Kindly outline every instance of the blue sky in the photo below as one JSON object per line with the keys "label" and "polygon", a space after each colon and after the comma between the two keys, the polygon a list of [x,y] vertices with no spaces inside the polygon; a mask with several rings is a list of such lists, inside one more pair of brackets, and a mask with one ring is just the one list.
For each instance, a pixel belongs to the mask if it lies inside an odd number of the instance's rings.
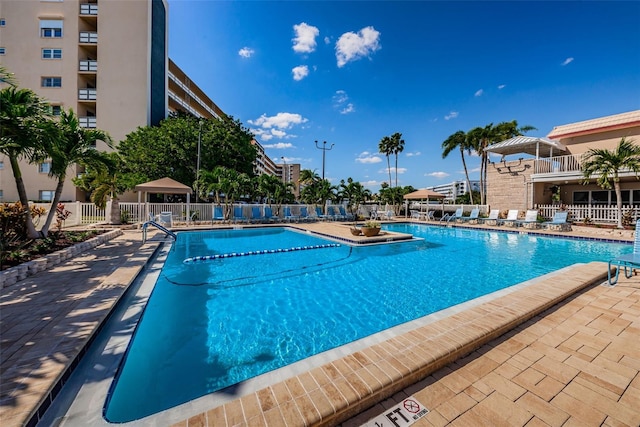
{"label": "blue sky", "polygon": [[[388,178],[387,159],[376,150],[382,137],[401,132],[406,145],[398,160],[398,184],[422,188],[464,179],[460,156],[456,151],[443,160],[441,142],[457,131],[516,119],[520,125],[536,126],[531,136],[546,136],[554,126],[640,109],[640,2],[462,1],[247,1],[169,0],[169,57],[192,78],[221,109],[250,128],[273,160],[299,164],[322,175],[322,151],[316,148],[315,141],[327,142],[325,176],[335,184],[349,176],[376,192]],[[470,157],[471,179],[478,179],[479,157]]]}

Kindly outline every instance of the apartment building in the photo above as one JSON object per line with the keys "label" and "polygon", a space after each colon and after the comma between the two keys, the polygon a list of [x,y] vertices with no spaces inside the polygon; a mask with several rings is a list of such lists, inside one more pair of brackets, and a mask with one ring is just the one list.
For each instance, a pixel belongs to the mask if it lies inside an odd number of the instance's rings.
{"label": "apartment building", "polygon": [[446,196],[444,200],[447,202],[451,203],[455,202],[456,198],[465,194],[469,192],[469,188],[474,191],[479,191],[480,187],[480,181],[470,181],[470,187],[466,180],[464,181],[454,181],[450,183],[440,185],[427,188],[429,189]]}
{"label": "apartment building", "polygon": [[[81,126],[106,130],[116,143],[139,126],[153,125],[165,118],[168,110],[167,81],[168,58],[167,53],[167,3],[163,0],[102,1],[94,0],[44,0],[38,1],[0,0],[0,61],[8,71],[14,73],[20,87],[31,89],[50,102],[54,114],[62,109],[72,109],[79,117]],[[21,168],[29,198],[33,200],[51,200],[56,183],[48,177],[49,166],[46,162],[38,165],[21,164]],[[0,156],[0,200],[14,201],[18,199],[15,184],[8,160]],[[73,186],[70,180],[78,171],[74,170],[65,186],[61,200],[84,200],[84,194]],[[105,150],[105,145],[99,142],[98,149]]]}
{"label": "apartment building", "polygon": [[[487,151],[504,156],[502,161],[491,163],[488,168],[487,191],[487,203],[496,208],[525,210],[538,205],[548,205],[553,204],[603,206],[616,204],[616,198],[614,189],[603,189],[592,179],[585,185],[582,167],[585,155],[591,148],[614,150],[623,137],[640,145],[640,110],[628,112],[556,126],[549,133],[546,138],[540,138],[523,136],[510,139],[490,146]],[[640,182],[632,171],[623,171],[620,175],[623,205],[640,206]],[[506,156],[517,156],[518,160],[508,160]]]}

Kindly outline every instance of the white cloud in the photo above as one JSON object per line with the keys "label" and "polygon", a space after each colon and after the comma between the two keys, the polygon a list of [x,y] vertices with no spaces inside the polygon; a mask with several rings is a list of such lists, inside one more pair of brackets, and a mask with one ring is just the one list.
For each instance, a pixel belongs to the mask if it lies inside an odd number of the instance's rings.
{"label": "white cloud", "polygon": [[248,123],[259,126],[263,128],[271,128],[288,129],[295,125],[306,123],[309,119],[303,118],[300,114],[294,113],[281,112],[273,116],[266,116],[266,114],[261,115],[257,120],[248,120]]}
{"label": "white cloud", "polygon": [[293,68],[292,71],[293,76],[294,80],[299,81],[306,77],[309,73],[309,69],[307,65],[302,65]]}
{"label": "white cloud", "polygon": [[449,120],[455,118],[457,118],[459,116],[459,112],[451,111],[449,114],[444,117],[445,120]]}
{"label": "white cloud", "polygon": [[354,160],[358,163],[369,164],[373,164],[382,162],[382,158],[374,154],[365,151],[358,155],[358,157]]}
{"label": "white cloud", "polygon": [[319,35],[319,29],[316,27],[307,24],[303,22],[303,23],[293,26],[296,35],[293,39],[293,50],[298,53],[310,53],[314,51],[317,45],[315,38]]}
{"label": "white cloud", "polygon": [[569,57],[563,61],[561,65],[564,66],[568,65],[569,64],[574,61],[574,58],[573,57]]}
{"label": "white cloud", "polygon": [[331,43],[331,41],[330,37],[326,36],[324,38],[324,43],[327,44],[327,45]]}
{"label": "white cloud", "polygon": [[348,114],[356,111],[353,103],[348,102],[349,98],[347,94],[344,90],[337,90],[332,99],[334,108],[340,111],[340,114]]}
{"label": "white cloud", "polygon": [[502,84],[498,86],[499,91],[500,90],[506,87],[506,85],[504,84]]}
{"label": "white cloud", "polygon": [[420,156],[421,154],[421,152],[417,151],[419,152],[409,152],[405,153],[405,156],[408,157]]}
{"label": "white cloud", "polygon": [[[295,147],[291,143],[279,142],[280,143],[270,144],[263,144],[263,148],[268,149],[286,149]],[[289,161],[289,158],[285,160]]]}
{"label": "white cloud", "polygon": [[445,172],[431,172],[433,173],[428,173],[424,175],[427,176],[434,177],[438,179],[443,179],[449,176],[449,174]]}
{"label": "white cloud", "polygon": [[360,30],[357,34],[353,32],[349,32],[342,34],[336,43],[335,48],[338,68],[342,66],[351,61],[370,56],[374,52],[380,49],[379,39],[381,34],[370,25]]}
{"label": "white cloud", "polygon": [[372,180],[368,180],[370,181],[361,182],[362,185],[366,187],[372,187],[377,186],[381,184],[381,181]]}
{"label": "white cloud", "polygon": [[274,136],[275,137],[283,138],[286,137],[287,133],[284,131],[277,129],[274,128],[270,129],[270,134]]}
{"label": "white cloud", "polygon": [[238,51],[238,53],[241,57],[248,58],[252,56],[255,52],[254,50],[248,47],[244,47]]}
{"label": "white cloud", "polygon": [[340,112],[340,114],[348,114],[354,112],[355,112],[355,108],[353,104],[352,103],[348,103]]}
{"label": "white cloud", "polygon": [[479,89],[479,90],[475,92],[474,96],[477,97],[479,97],[483,95],[483,89]]}

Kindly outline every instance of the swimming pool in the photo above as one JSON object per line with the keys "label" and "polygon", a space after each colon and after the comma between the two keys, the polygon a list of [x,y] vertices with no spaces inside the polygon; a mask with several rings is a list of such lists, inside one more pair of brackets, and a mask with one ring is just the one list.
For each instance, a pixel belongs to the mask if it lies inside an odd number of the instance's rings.
{"label": "swimming pool", "polygon": [[386,229],[410,233],[425,240],[366,247],[337,246],[286,252],[239,256],[185,264],[184,258],[225,253],[240,253],[331,244],[311,234],[279,228],[179,233],[178,239],[169,255],[134,337],[112,391],[105,413],[108,420],[119,422],[134,420],[193,399],[309,356],[476,297],[544,274],[574,263],[606,259],[632,250],[629,245],[600,243],[497,232],[398,223]]}

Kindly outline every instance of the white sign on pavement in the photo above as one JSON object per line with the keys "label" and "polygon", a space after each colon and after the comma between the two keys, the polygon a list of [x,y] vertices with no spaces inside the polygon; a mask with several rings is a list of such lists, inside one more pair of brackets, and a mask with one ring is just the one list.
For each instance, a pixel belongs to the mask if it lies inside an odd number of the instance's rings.
{"label": "white sign on pavement", "polygon": [[387,410],[382,414],[362,425],[361,427],[406,427],[411,425],[420,418],[427,414],[429,410],[412,396]]}

